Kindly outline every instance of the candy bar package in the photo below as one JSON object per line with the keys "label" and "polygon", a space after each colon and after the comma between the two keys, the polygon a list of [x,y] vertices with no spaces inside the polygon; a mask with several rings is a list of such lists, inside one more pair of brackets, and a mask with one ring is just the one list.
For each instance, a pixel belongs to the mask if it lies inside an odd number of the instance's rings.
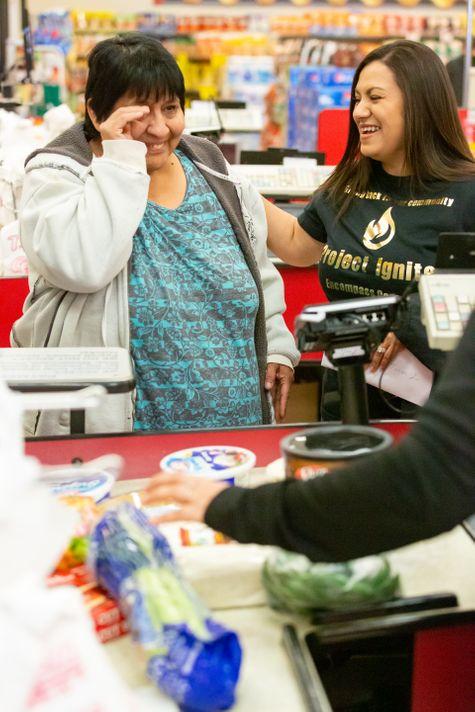
{"label": "candy bar package", "polygon": [[46,582],[49,587],[68,585],[76,586],[81,593],[85,607],[93,621],[96,634],[101,643],[105,643],[120,637],[128,632],[128,625],[118,604],[106,591],[92,580],[89,568],[85,564],[80,564],[64,571],[56,570],[48,576]]}

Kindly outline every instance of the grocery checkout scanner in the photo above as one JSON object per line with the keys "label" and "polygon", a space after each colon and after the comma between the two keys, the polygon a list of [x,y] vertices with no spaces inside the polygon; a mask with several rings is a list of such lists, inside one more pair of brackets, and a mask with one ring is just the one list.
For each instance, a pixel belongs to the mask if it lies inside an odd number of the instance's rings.
{"label": "grocery checkout scanner", "polygon": [[[298,347],[301,352],[323,350],[338,372],[343,424],[368,424],[368,408],[364,364],[370,362],[372,352],[404,314],[406,296],[389,295],[381,297],[359,298],[306,306],[296,320],[295,325]],[[425,326],[430,347],[448,351],[455,349],[475,303],[475,271],[464,272],[457,270],[437,269],[434,274],[422,275],[417,285],[421,302],[421,320]]]}
{"label": "grocery checkout scanner", "polygon": [[399,296],[392,295],[385,297],[375,297],[345,300],[318,305],[308,305],[297,318],[295,326],[298,347],[301,352],[324,350],[332,364],[337,368],[340,388],[342,420],[344,424],[368,424],[369,419],[367,393],[363,365],[370,362],[372,352],[389,331],[395,319],[398,305],[402,302]]}

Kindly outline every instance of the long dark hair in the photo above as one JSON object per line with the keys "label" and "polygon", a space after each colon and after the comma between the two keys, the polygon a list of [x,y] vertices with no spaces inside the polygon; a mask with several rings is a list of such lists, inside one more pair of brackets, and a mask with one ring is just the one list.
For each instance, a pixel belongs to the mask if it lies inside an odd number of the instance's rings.
{"label": "long dark hair", "polygon": [[368,54],[358,66],[353,79],[347,145],[343,156],[335,170],[320,188],[326,195],[330,202],[339,208],[339,217],[346,212],[354,195],[367,189],[372,175],[374,163],[372,159],[361,155],[359,132],[353,117],[355,102],[355,90],[362,70],[372,62],[380,61],[390,69],[403,95],[404,103],[404,123],[405,163],[410,172],[410,189],[414,193],[424,189],[431,181],[446,181],[461,180],[475,174],[475,163],[460,123],[454,92],[444,64],[432,50],[423,44],[406,40],[399,40],[379,47]]}
{"label": "long dark hair", "polygon": [[154,36],[139,32],[126,32],[97,43],[90,53],[88,59],[89,72],[85,92],[86,111],[84,130],[88,141],[99,136],[87,112],[88,101],[99,121],[103,121],[109,116],[117,100],[128,92],[136,97],[138,102],[146,102],[151,96],[157,101],[162,98],[173,98],[177,97],[183,110],[185,105],[185,91],[183,75],[172,55]]}

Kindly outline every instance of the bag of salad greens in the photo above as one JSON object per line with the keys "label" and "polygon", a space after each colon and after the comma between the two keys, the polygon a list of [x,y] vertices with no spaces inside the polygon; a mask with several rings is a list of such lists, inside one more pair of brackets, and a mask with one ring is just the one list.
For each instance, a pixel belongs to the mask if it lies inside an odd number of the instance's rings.
{"label": "bag of salad greens", "polygon": [[318,609],[340,609],[383,602],[392,598],[397,594],[399,587],[399,576],[392,573],[387,559],[379,556],[371,556],[343,563],[313,563],[307,557],[279,549],[275,549],[263,564],[262,577],[270,605],[275,608],[305,613]]}

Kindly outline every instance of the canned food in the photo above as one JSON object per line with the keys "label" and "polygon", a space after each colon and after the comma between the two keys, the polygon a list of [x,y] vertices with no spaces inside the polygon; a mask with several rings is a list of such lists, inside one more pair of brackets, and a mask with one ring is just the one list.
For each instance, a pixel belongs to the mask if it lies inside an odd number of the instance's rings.
{"label": "canned food", "polygon": [[285,477],[304,480],[323,475],[331,470],[345,465],[355,459],[359,459],[388,448],[393,442],[392,436],[385,431],[370,426],[348,425],[321,425],[314,428],[299,431],[281,440],[281,449],[285,463]]}

